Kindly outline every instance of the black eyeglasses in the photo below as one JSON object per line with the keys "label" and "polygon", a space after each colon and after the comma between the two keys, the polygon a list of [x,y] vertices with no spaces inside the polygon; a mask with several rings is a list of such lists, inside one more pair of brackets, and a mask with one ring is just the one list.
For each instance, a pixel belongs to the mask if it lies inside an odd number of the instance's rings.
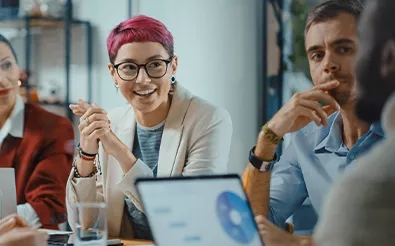
{"label": "black eyeglasses", "polygon": [[131,81],[137,78],[141,67],[144,67],[144,69],[149,77],[157,79],[162,77],[166,74],[168,67],[169,63],[171,63],[173,56],[166,60],[164,59],[156,59],[152,60],[145,64],[137,64],[133,62],[122,62],[113,66],[116,70],[119,77],[123,80],[127,81]]}

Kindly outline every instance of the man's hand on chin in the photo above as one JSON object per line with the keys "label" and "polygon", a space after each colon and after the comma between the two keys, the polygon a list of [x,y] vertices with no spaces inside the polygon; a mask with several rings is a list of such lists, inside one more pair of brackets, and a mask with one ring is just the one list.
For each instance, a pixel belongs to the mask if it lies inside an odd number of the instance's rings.
{"label": "man's hand on chin", "polygon": [[281,229],[274,225],[263,216],[260,215],[255,218],[258,226],[259,232],[266,246],[311,246],[313,245],[311,237],[305,236],[296,236],[289,233]]}

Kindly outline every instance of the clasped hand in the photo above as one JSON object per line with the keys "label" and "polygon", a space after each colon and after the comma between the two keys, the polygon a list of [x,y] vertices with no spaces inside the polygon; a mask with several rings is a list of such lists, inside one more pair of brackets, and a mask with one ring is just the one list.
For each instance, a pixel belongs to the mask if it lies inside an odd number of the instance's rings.
{"label": "clasped hand", "polygon": [[105,151],[111,155],[115,155],[117,147],[120,141],[111,130],[110,121],[105,110],[96,104],[89,104],[85,101],[79,100],[77,104],[72,104],[69,106],[72,111],[75,115],[80,116],[80,123],[78,127],[80,134],[80,145],[83,150],[88,153],[97,153],[99,147],[98,143],[101,142]]}

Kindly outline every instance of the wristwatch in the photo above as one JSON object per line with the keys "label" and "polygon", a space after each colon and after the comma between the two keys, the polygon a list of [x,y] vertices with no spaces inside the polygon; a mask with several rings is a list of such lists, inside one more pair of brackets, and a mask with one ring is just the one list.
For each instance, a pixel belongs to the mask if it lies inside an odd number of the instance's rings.
{"label": "wristwatch", "polygon": [[[262,160],[256,156],[255,155],[254,153],[255,149],[255,145],[251,150],[249,154],[249,161],[254,167],[258,169],[262,172],[271,171],[273,167],[273,161],[266,161]],[[276,160],[276,154],[274,157],[274,160]]]}

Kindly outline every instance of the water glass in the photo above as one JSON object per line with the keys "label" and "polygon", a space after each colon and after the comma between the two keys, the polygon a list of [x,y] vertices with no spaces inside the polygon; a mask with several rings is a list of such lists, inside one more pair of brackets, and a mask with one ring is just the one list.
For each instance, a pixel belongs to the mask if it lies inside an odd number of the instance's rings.
{"label": "water glass", "polygon": [[74,245],[79,246],[107,246],[107,208],[105,203],[76,203],[74,213]]}

